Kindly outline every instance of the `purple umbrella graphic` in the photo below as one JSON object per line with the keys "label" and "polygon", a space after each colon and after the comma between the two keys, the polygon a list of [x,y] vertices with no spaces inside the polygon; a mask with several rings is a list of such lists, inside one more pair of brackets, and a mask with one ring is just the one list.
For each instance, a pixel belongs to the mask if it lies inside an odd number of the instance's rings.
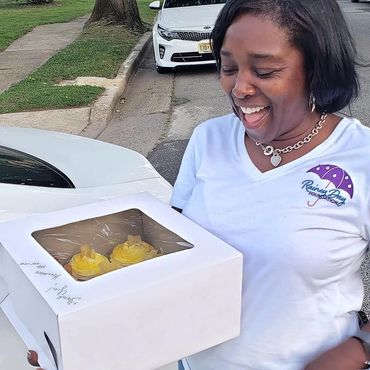
{"label": "purple umbrella graphic", "polygon": [[[312,172],[319,176],[321,179],[328,180],[328,185],[324,188],[326,188],[332,183],[336,188],[344,191],[348,193],[351,198],[353,197],[354,189],[353,183],[348,173],[341,168],[335,165],[325,164],[321,164],[310,169],[306,172]],[[307,203],[309,206],[313,206],[318,202],[319,198],[312,204]]]}

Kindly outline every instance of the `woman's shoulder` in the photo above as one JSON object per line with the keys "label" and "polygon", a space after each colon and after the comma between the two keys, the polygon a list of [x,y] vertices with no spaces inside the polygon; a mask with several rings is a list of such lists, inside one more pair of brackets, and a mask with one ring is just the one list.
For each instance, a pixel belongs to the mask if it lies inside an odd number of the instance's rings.
{"label": "woman's shoulder", "polygon": [[358,140],[359,143],[364,143],[362,144],[369,145],[370,143],[370,128],[360,121],[359,119],[351,117],[343,117],[341,122],[340,123],[343,128],[343,133],[348,136],[346,137],[349,139],[353,142],[353,140]]}
{"label": "woman's shoulder", "polygon": [[354,117],[347,116],[343,116],[341,121],[340,123],[345,125],[352,129],[352,130],[361,132],[365,134],[366,135],[370,135],[370,129],[366,124],[362,122],[358,119]]}

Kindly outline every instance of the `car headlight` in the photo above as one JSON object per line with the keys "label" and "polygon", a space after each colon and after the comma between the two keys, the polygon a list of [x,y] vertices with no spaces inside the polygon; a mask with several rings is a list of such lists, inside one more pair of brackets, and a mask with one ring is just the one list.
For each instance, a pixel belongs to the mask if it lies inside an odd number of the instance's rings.
{"label": "car headlight", "polygon": [[169,41],[175,39],[180,39],[179,33],[175,31],[171,31],[162,27],[158,25],[158,32],[162,38],[163,38]]}

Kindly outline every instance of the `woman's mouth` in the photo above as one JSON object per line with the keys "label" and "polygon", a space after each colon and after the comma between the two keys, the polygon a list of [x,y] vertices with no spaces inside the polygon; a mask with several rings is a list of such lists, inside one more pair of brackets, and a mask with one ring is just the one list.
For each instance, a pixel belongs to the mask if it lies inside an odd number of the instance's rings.
{"label": "woman's mouth", "polygon": [[256,128],[264,119],[270,112],[270,107],[268,106],[243,107],[242,107],[241,106],[239,107],[242,113],[242,117],[245,124],[247,128]]}

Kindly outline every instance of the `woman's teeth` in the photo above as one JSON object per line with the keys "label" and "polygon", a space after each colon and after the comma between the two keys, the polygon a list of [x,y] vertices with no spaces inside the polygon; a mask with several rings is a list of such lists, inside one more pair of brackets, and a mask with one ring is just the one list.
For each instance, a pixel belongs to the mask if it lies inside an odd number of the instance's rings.
{"label": "woman's teeth", "polygon": [[263,106],[259,107],[240,107],[243,113],[246,114],[258,113],[259,112],[265,108],[266,107]]}
{"label": "woman's teeth", "polygon": [[265,122],[266,117],[270,114],[270,108],[271,107],[267,106],[241,107],[240,105],[240,108],[243,114],[242,115],[242,120],[247,129],[254,129],[258,127],[261,123]]}

